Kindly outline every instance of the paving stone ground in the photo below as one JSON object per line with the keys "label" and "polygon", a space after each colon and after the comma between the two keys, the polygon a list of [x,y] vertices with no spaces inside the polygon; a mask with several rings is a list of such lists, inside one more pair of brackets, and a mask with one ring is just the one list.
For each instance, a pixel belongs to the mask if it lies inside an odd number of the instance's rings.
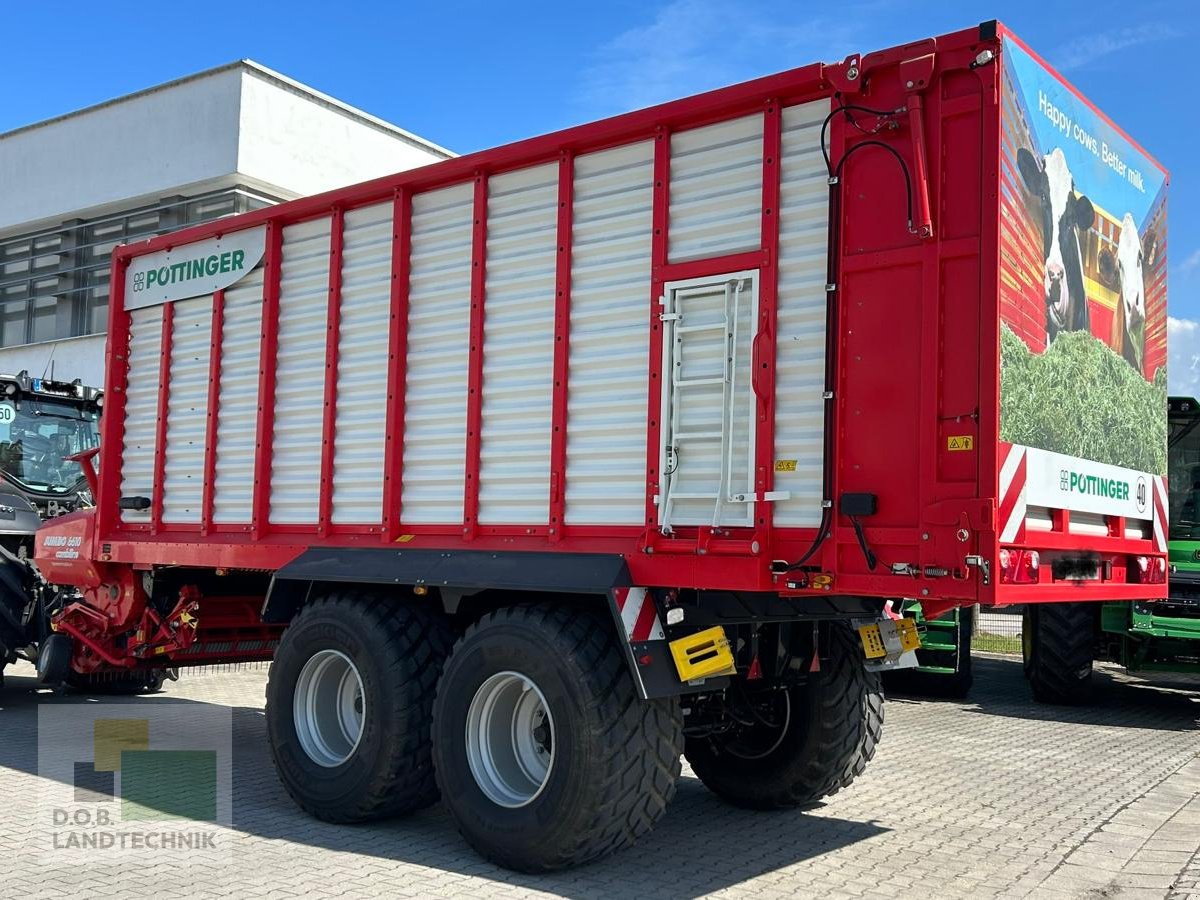
{"label": "paving stone ground", "polygon": [[1017,659],[976,657],[976,688],[966,703],[896,696],[887,703],[884,741],[866,775],[814,811],[755,813],[730,808],[712,797],[686,768],[677,798],[661,826],[630,851],[589,866],[548,877],[517,876],[484,862],[465,846],[444,814],[435,808],[409,818],[367,826],[333,826],[313,820],[295,808],[272,773],[262,712],[266,668],[187,673],[159,695],[132,699],[134,706],[177,700],[230,706],[233,719],[233,853],[227,862],[189,870],[156,860],[118,867],[49,865],[30,831],[37,804],[37,706],[79,700],[37,691],[28,666],[11,667],[0,697],[0,883],[4,897],[458,896],[677,897],[899,897],[1196,898],[1200,897],[1200,695],[1185,679],[1143,682],[1107,668],[1098,677],[1098,701],[1088,709],[1050,708],[1032,703]]}

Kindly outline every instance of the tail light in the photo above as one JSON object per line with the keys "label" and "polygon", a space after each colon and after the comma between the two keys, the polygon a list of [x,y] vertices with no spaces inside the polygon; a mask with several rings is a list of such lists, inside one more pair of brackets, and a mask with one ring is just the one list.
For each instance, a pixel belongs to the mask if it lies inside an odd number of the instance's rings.
{"label": "tail light", "polygon": [[1039,582],[1040,564],[1040,556],[1037,550],[1000,549],[999,554],[1000,577],[1001,583],[1018,584],[1035,584]]}
{"label": "tail light", "polygon": [[1167,566],[1166,559],[1160,556],[1138,556],[1135,560],[1135,565],[1130,569],[1131,582],[1145,584],[1161,584],[1167,581]]}

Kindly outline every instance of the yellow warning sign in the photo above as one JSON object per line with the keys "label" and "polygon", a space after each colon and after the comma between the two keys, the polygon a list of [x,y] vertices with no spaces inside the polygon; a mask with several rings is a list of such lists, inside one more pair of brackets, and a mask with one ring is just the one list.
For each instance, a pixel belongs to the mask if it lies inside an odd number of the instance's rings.
{"label": "yellow warning sign", "polygon": [[795,472],[797,469],[797,459],[779,459],[775,461],[775,472]]}
{"label": "yellow warning sign", "polygon": [[973,436],[969,435],[963,435],[959,436],[949,436],[947,439],[947,449],[950,451],[970,451],[974,449],[974,443]]}
{"label": "yellow warning sign", "polygon": [[415,535],[411,534],[401,534],[396,540],[396,542],[405,543],[411,542],[414,539]]}

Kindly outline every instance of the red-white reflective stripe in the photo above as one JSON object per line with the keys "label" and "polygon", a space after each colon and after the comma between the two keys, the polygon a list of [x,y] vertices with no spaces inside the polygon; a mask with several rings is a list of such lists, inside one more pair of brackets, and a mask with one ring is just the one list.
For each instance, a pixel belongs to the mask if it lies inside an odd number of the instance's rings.
{"label": "red-white reflective stripe", "polygon": [[617,605],[620,612],[627,640],[632,641],[661,640],[665,638],[653,599],[644,587],[614,588]]}
{"label": "red-white reflective stripe", "polygon": [[1023,534],[1027,510],[1026,495],[1027,471],[1026,448],[1019,445],[1007,445],[1007,454],[1002,464],[999,479],[999,492],[1000,504],[998,512],[998,523],[1000,531],[1000,542],[1005,543],[1021,540]]}
{"label": "red-white reflective stripe", "polygon": [[1155,547],[1160,552],[1166,552],[1168,548],[1167,534],[1168,528],[1168,510],[1167,489],[1166,478],[1160,476],[1152,479],[1153,486],[1154,502],[1153,528]]}

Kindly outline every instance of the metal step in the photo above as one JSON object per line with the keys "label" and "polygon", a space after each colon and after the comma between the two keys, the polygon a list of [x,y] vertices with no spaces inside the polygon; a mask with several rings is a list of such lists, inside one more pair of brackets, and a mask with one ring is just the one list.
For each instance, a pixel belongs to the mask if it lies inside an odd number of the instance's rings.
{"label": "metal step", "polygon": [[702,385],[718,385],[726,383],[725,377],[714,377],[712,378],[690,379],[673,379],[673,387],[688,387]]}

